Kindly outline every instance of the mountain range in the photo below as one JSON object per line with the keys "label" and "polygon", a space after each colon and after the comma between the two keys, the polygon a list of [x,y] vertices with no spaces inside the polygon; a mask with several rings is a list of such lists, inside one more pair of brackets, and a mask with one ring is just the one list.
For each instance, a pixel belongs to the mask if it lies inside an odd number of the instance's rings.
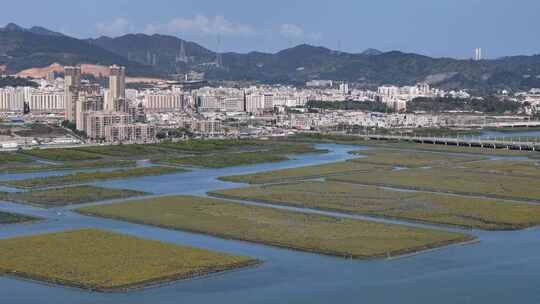
{"label": "mountain range", "polygon": [[67,65],[86,63],[103,65],[118,64],[126,66],[131,76],[167,77],[192,71],[204,72],[208,80],[244,80],[271,83],[301,83],[313,79],[328,79],[352,82],[368,87],[385,84],[408,85],[423,81],[445,89],[462,88],[481,90],[508,89],[526,89],[540,86],[540,55],[507,57],[496,59],[478,61],[449,58],[437,58],[397,51],[383,52],[373,49],[358,53],[348,53],[305,44],[273,53],[256,52],[244,53],[216,53],[196,43],[165,35],[129,34],[114,38],[78,39],[40,27],[26,29],[15,24],[9,24],[0,30],[0,66],[8,73],[16,73],[29,68],[42,67],[56,63]]}

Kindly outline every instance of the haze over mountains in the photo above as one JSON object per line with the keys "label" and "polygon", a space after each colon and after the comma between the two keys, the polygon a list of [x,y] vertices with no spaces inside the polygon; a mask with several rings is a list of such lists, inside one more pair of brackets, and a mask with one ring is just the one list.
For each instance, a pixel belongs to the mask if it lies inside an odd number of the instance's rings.
{"label": "haze over mountains", "polygon": [[304,44],[275,53],[251,52],[246,54],[232,53],[218,54],[196,43],[183,40],[173,36],[160,35],[130,34],[115,38],[105,37],[83,40],[70,37],[41,27],[23,28],[15,24],[9,24],[0,30],[0,65],[8,73],[16,73],[29,68],[48,66],[54,63],[69,65],[84,63],[109,65],[114,63],[127,66],[129,75],[138,76],[167,77],[173,74],[180,74],[193,70],[204,72],[209,80],[247,80],[271,83],[301,83],[311,79],[329,79],[355,82],[368,86],[387,84],[404,85],[426,81],[443,88],[502,89],[526,89],[540,86],[540,55],[507,57],[498,59],[477,61],[446,58],[436,58],[415,54],[410,54],[397,51],[383,52],[373,49],[354,54]]}

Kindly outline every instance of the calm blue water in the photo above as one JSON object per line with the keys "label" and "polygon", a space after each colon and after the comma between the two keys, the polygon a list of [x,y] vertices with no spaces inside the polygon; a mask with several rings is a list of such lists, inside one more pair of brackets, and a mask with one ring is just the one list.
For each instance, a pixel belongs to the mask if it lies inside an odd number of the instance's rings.
{"label": "calm blue water", "polygon": [[[53,304],[94,303],[112,304],[167,303],[399,303],[540,303],[540,228],[514,232],[493,232],[469,231],[481,240],[480,244],[451,247],[402,259],[374,261],[356,261],[286,250],[243,242],[227,240],[201,235],[168,230],[116,221],[82,216],[71,212],[69,208],[45,209],[0,202],[0,210],[16,212],[43,217],[47,220],[38,223],[0,226],[0,238],[88,227],[95,227],[173,243],[190,245],[225,252],[256,257],[265,261],[262,266],[189,281],[179,282],[164,286],[127,293],[105,294],[96,293],[4,277],[0,277],[0,303],[49,303]],[[149,191],[156,194],[193,194],[202,195],[208,191],[223,188],[236,187],[240,185],[214,180],[217,176],[246,173],[330,162],[349,158],[350,146],[323,145],[333,151],[327,155],[303,155],[286,162],[216,170],[197,170],[190,173],[105,182],[98,185]]]}

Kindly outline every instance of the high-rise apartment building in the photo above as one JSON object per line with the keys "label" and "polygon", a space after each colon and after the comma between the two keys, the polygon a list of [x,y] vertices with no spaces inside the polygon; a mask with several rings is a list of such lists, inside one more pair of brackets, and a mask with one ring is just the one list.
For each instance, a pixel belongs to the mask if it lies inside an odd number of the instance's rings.
{"label": "high-rise apartment building", "polygon": [[476,48],[475,51],[475,55],[474,59],[477,61],[479,61],[483,59],[482,50],[481,48]]}
{"label": "high-rise apartment building", "polygon": [[25,99],[25,93],[23,88],[17,88],[7,87],[9,88],[0,89],[0,111],[13,112],[22,112],[23,110]]}
{"label": "high-rise apartment building", "polygon": [[107,102],[104,109],[111,111],[118,111],[123,109],[126,97],[125,92],[125,79],[126,71],[125,67],[114,65],[110,67],[109,86]]}
{"label": "high-rise apartment building", "polygon": [[81,83],[81,67],[76,67],[66,66],[64,69],[64,91],[65,99],[64,97],[65,109],[65,119],[71,122],[75,122],[77,114],[76,113],[76,105],[78,97],[78,91],[80,87]]}

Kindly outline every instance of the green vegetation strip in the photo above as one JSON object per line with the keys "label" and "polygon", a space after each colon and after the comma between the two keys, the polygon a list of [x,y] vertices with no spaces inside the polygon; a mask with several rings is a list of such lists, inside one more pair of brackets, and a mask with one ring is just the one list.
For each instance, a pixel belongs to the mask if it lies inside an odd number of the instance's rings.
{"label": "green vegetation strip", "polygon": [[352,154],[368,156],[364,158],[358,158],[353,161],[358,162],[393,166],[416,167],[439,166],[452,166],[456,164],[461,163],[482,160],[486,158],[481,157],[458,155],[452,155],[440,153],[392,150],[377,149],[373,150],[356,151]]}
{"label": "green vegetation strip", "polygon": [[218,179],[225,181],[241,183],[257,184],[278,183],[287,182],[297,180],[321,178],[358,172],[363,172],[368,173],[380,170],[391,170],[391,167],[377,165],[350,161],[343,161],[334,163],[296,168],[278,170],[251,174],[221,177]]}
{"label": "green vegetation strip", "polygon": [[210,153],[219,151],[223,151],[237,149],[248,147],[254,148],[254,147],[266,145],[266,142],[262,141],[254,140],[242,140],[230,139],[228,140],[191,140],[176,142],[167,142],[160,144],[161,147],[165,147],[171,149],[192,153]]}
{"label": "green vegetation strip", "polygon": [[277,155],[271,152],[239,152],[237,153],[227,153],[207,155],[200,155],[188,157],[176,157],[168,158],[158,161],[161,163],[175,165],[185,165],[212,168],[222,168],[236,166],[255,164],[259,163],[276,162],[284,161],[288,159],[287,157],[281,155]]}
{"label": "green vegetation strip", "polygon": [[540,167],[537,161],[521,161],[499,160],[486,160],[488,161],[474,162],[462,165],[469,171],[486,173],[498,175],[502,175],[530,177],[540,178]]}
{"label": "green vegetation strip", "polygon": [[83,152],[87,153],[98,154],[110,157],[132,157],[143,156],[165,153],[170,152],[169,150],[160,148],[158,145],[152,144],[140,145],[142,144],[136,144],[132,145],[108,145],[102,146],[80,147],[74,148],[74,150]]}
{"label": "green vegetation strip", "polygon": [[58,164],[48,164],[34,163],[30,165],[18,166],[12,166],[1,168],[0,166],[0,172],[5,173],[17,173],[32,172],[47,171],[70,170],[93,169],[102,168],[127,167],[136,166],[136,161],[128,160],[115,160],[111,161],[101,160],[103,161],[79,162],[73,162]]}
{"label": "green vegetation strip", "polygon": [[304,213],[299,213],[271,208],[232,203],[220,200],[187,196],[170,196],[102,206],[77,209],[81,213],[128,221],[132,222],[213,235],[226,238],[236,239],[299,250],[343,257],[362,258],[378,258],[406,254],[472,240],[470,236],[464,234],[357,220]]}
{"label": "green vegetation strip", "polygon": [[429,169],[413,169],[397,171],[375,171],[366,173],[360,172],[345,175],[329,177],[329,180],[370,185],[386,186],[400,188],[471,195],[483,196],[495,198],[501,198],[540,201],[540,179],[528,177],[501,175],[467,171],[462,169],[445,168]]}
{"label": "green vegetation strip", "polygon": [[9,201],[18,203],[35,205],[41,207],[55,207],[101,201],[126,198],[147,195],[148,193],[137,191],[118,189],[113,189],[90,186],[77,186],[75,187],[71,187],[51,189],[23,192],[0,192],[0,200]]}
{"label": "green vegetation strip", "polygon": [[113,179],[118,179],[138,177],[159,175],[179,173],[188,171],[183,169],[167,167],[145,167],[143,168],[138,168],[117,170],[108,172],[81,172],[73,174],[60,176],[54,176],[35,178],[23,180],[14,180],[0,181],[0,184],[23,189],[42,188],[48,187],[91,182]]}
{"label": "green vegetation strip", "polygon": [[0,224],[9,224],[25,222],[34,221],[38,219],[33,217],[17,214],[2,212],[0,212]]}
{"label": "green vegetation strip", "polygon": [[4,152],[0,153],[0,164],[21,163],[26,163],[31,162],[31,159],[27,156],[19,153],[11,152]]}
{"label": "green vegetation strip", "polygon": [[263,148],[259,151],[235,152],[224,152],[217,154],[199,154],[194,156],[178,157],[168,157],[155,162],[176,165],[186,165],[213,168],[221,168],[254,164],[284,161],[290,159],[286,156],[291,154],[312,153],[317,153],[328,152],[325,150],[318,150],[307,144],[285,143],[257,142],[249,148]]}
{"label": "green vegetation strip", "polygon": [[177,280],[192,278],[256,264],[258,261],[245,257],[233,256],[190,247],[180,246],[113,233],[90,229],[33,236],[27,236],[4,240],[0,240],[0,273],[58,284],[100,291],[118,291]]}
{"label": "green vegetation strip", "polygon": [[540,205],[507,202],[498,200],[429,193],[425,192],[396,191],[373,186],[361,186],[347,183],[325,182],[306,182],[215,191],[210,194],[215,196],[297,207],[316,209],[402,219],[432,223],[454,225],[466,227],[490,230],[507,230],[522,229],[540,224]]}
{"label": "green vegetation strip", "polygon": [[41,149],[25,150],[21,153],[35,157],[55,161],[69,161],[92,160],[101,159],[102,157],[95,154],[68,148],[60,148],[56,149]]}

